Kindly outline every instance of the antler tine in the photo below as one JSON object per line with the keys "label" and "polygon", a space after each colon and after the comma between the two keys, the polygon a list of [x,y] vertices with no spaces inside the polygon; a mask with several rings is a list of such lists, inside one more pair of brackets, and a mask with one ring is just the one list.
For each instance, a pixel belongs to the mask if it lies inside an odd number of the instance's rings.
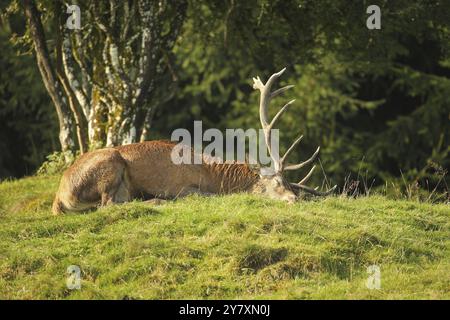
{"label": "antler tine", "polygon": [[261,80],[259,76],[255,77],[257,78],[253,77],[254,85],[253,83],[253,88],[256,89],[262,90],[264,89],[264,85]]}
{"label": "antler tine", "polygon": [[278,89],[273,92],[272,93],[270,97],[271,99],[279,95],[285,91],[294,87],[294,85],[288,85],[284,87]]}
{"label": "antler tine", "polygon": [[308,159],[305,161],[301,163],[294,165],[290,165],[285,167],[284,170],[296,170],[301,168],[307,165],[312,162],[316,158],[319,153],[320,149],[320,147],[318,147],[314,154]]}
{"label": "antler tine", "polygon": [[303,183],[307,182],[312,175],[316,167],[315,165],[314,165],[306,176],[300,181],[297,183],[300,185],[305,184]]}
{"label": "antler tine", "polygon": [[273,84],[276,80],[277,79],[285,72],[286,68],[286,67],[284,68],[278,72],[273,74],[272,75],[266,83],[265,87],[266,86],[268,90],[269,92],[270,90],[270,89]]}
{"label": "antler tine", "polygon": [[298,189],[305,191],[317,196],[326,196],[331,194],[336,189],[337,185],[334,186],[330,189],[325,192],[318,191],[309,187],[299,184],[294,183],[290,183],[291,186]]}
{"label": "antler tine", "polygon": [[276,122],[280,117],[287,109],[294,101],[295,103],[295,99],[294,99],[290,101],[283,106],[274,117],[271,122],[269,127],[271,130]]}
{"label": "antler tine", "polygon": [[300,142],[303,138],[303,135],[300,135],[292,144],[288,149],[283,156],[280,161],[281,166],[279,167],[283,168],[283,165],[286,160],[288,156],[292,151]]}

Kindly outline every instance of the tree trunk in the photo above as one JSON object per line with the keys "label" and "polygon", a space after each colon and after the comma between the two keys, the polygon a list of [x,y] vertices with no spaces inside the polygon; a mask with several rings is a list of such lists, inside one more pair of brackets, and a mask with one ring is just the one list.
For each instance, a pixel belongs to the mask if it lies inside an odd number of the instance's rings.
{"label": "tree trunk", "polygon": [[50,56],[46,44],[45,36],[39,12],[33,0],[24,0],[23,3],[31,34],[33,41],[36,54],[37,62],[44,84],[52,100],[56,110],[58,118],[60,130],[59,137],[62,151],[74,151],[74,143],[71,130],[72,126],[72,117],[71,112],[63,98],[60,91],[60,86],[54,69],[51,63]]}
{"label": "tree trunk", "polygon": [[[94,85],[92,88],[91,108],[88,120],[89,134],[89,140],[91,148],[97,149],[105,146],[106,136],[105,130],[106,124],[106,119],[107,109],[104,105],[104,103],[102,100],[102,95],[98,86]],[[96,77],[96,72],[94,67],[94,77]]]}
{"label": "tree trunk", "polygon": [[69,60],[67,56],[71,56],[71,50],[70,39],[64,24],[61,19],[62,17],[60,8],[57,4],[56,9],[56,17],[60,18],[55,20],[57,23],[55,27],[57,31],[56,40],[56,71],[59,79],[64,89],[66,97],[68,98],[69,105],[75,120],[76,130],[80,153],[83,154],[88,151],[88,144],[87,121],[84,115],[80,100],[76,93],[83,98],[85,98],[83,94],[78,90],[73,83],[78,83],[72,71],[73,68],[70,64],[71,60]]}

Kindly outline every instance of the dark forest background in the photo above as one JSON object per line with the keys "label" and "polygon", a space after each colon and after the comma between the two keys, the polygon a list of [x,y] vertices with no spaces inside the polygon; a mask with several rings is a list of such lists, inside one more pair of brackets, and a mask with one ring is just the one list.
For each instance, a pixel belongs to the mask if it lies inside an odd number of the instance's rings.
{"label": "dark forest background", "polygon": [[[282,146],[288,146],[301,131],[305,137],[293,160],[306,159],[318,145],[322,146],[320,160],[328,178],[341,185],[361,175],[369,185],[384,186],[396,181],[430,190],[437,185],[444,190],[449,182],[445,174],[450,162],[450,2],[406,0],[390,1],[359,1],[337,0],[311,1],[211,0],[207,1],[180,1],[186,7],[168,7],[166,20],[176,15],[178,10],[185,10],[173,44],[165,49],[163,66],[148,90],[143,109],[153,110],[146,126],[148,139],[169,138],[173,129],[192,127],[193,120],[203,120],[204,128],[259,128],[258,93],[251,88],[252,77],[258,75],[263,79],[286,66],[287,70],[280,85],[294,84],[295,88],[271,105],[274,114],[286,98],[297,100],[279,124]],[[54,106],[43,83],[37,64],[32,40],[22,2],[2,0],[1,4],[0,41],[0,180],[34,174],[49,154],[61,150],[58,134],[58,122]],[[51,57],[55,56],[53,19],[67,19],[64,9],[59,18],[54,12],[63,1],[41,1],[35,6],[40,11]],[[80,1],[82,26],[94,22],[96,14],[107,22],[112,5],[133,7],[135,1],[106,1],[90,6],[88,1]],[[366,7],[375,3],[381,7],[381,30],[369,30],[366,26]],[[94,61],[96,43],[101,44],[105,36],[93,29],[89,39],[91,51],[84,53]],[[136,14],[131,22],[138,26],[145,15]],[[90,143],[90,149],[107,145],[100,137],[96,144]],[[323,180],[323,173],[317,172],[316,181]],[[165,32],[165,20],[161,20],[161,33]],[[120,22],[113,28],[122,29]],[[123,10],[117,10],[119,18]]]}

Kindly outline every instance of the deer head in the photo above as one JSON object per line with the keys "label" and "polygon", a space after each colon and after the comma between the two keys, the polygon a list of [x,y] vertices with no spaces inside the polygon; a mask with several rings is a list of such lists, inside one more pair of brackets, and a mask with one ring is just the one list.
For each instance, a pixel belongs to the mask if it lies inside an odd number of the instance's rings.
{"label": "deer head", "polygon": [[320,149],[319,146],[312,156],[305,161],[298,164],[291,165],[286,162],[288,156],[300,142],[304,136],[300,135],[287,150],[284,155],[280,158],[277,151],[272,150],[271,139],[271,132],[276,122],[280,117],[295,100],[291,100],[282,107],[271,121],[269,121],[268,112],[269,103],[275,97],[293,87],[293,85],[289,85],[278,89],[272,92],[271,88],[274,83],[284,72],[285,68],[270,77],[268,81],[264,84],[259,77],[253,78],[253,88],[260,91],[260,106],[259,110],[260,120],[263,131],[267,149],[272,162],[271,168],[261,168],[260,173],[260,178],[254,186],[252,192],[266,195],[270,198],[284,200],[290,203],[295,201],[301,190],[315,195],[324,196],[332,193],[335,189],[336,185],[325,192],[321,192],[317,190],[318,188],[313,189],[303,184],[311,177],[315,167],[314,165],[306,176],[297,183],[291,183],[286,180],[283,175],[284,171],[293,170],[297,170],[313,162],[319,153]]}

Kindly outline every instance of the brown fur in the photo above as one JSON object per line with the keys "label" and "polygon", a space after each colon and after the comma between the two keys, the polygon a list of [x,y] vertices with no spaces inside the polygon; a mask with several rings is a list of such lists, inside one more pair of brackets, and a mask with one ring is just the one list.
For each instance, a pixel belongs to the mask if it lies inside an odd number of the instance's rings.
{"label": "brown fur", "polygon": [[245,164],[220,164],[214,163],[189,165],[185,164],[177,165],[172,162],[170,155],[175,144],[167,141],[151,141],[110,148],[106,148],[84,154],[69,168],[63,174],[52,208],[54,214],[69,211],[78,211],[102,205],[125,202],[144,195],[149,195],[160,198],[175,198],[193,193],[208,194],[216,194],[246,191],[257,193],[266,193],[271,192],[270,197],[292,201],[294,195],[281,177],[276,179],[262,178]]}
{"label": "brown fur", "polygon": [[216,191],[219,193],[230,193],[244,191],[248,190],[259,178],[258,174],[257,174],[246,164],[229,164],[227,163],[223,164],[213,163],[211,164],[206,164],[204,165],[212,178],[216,187]]}

